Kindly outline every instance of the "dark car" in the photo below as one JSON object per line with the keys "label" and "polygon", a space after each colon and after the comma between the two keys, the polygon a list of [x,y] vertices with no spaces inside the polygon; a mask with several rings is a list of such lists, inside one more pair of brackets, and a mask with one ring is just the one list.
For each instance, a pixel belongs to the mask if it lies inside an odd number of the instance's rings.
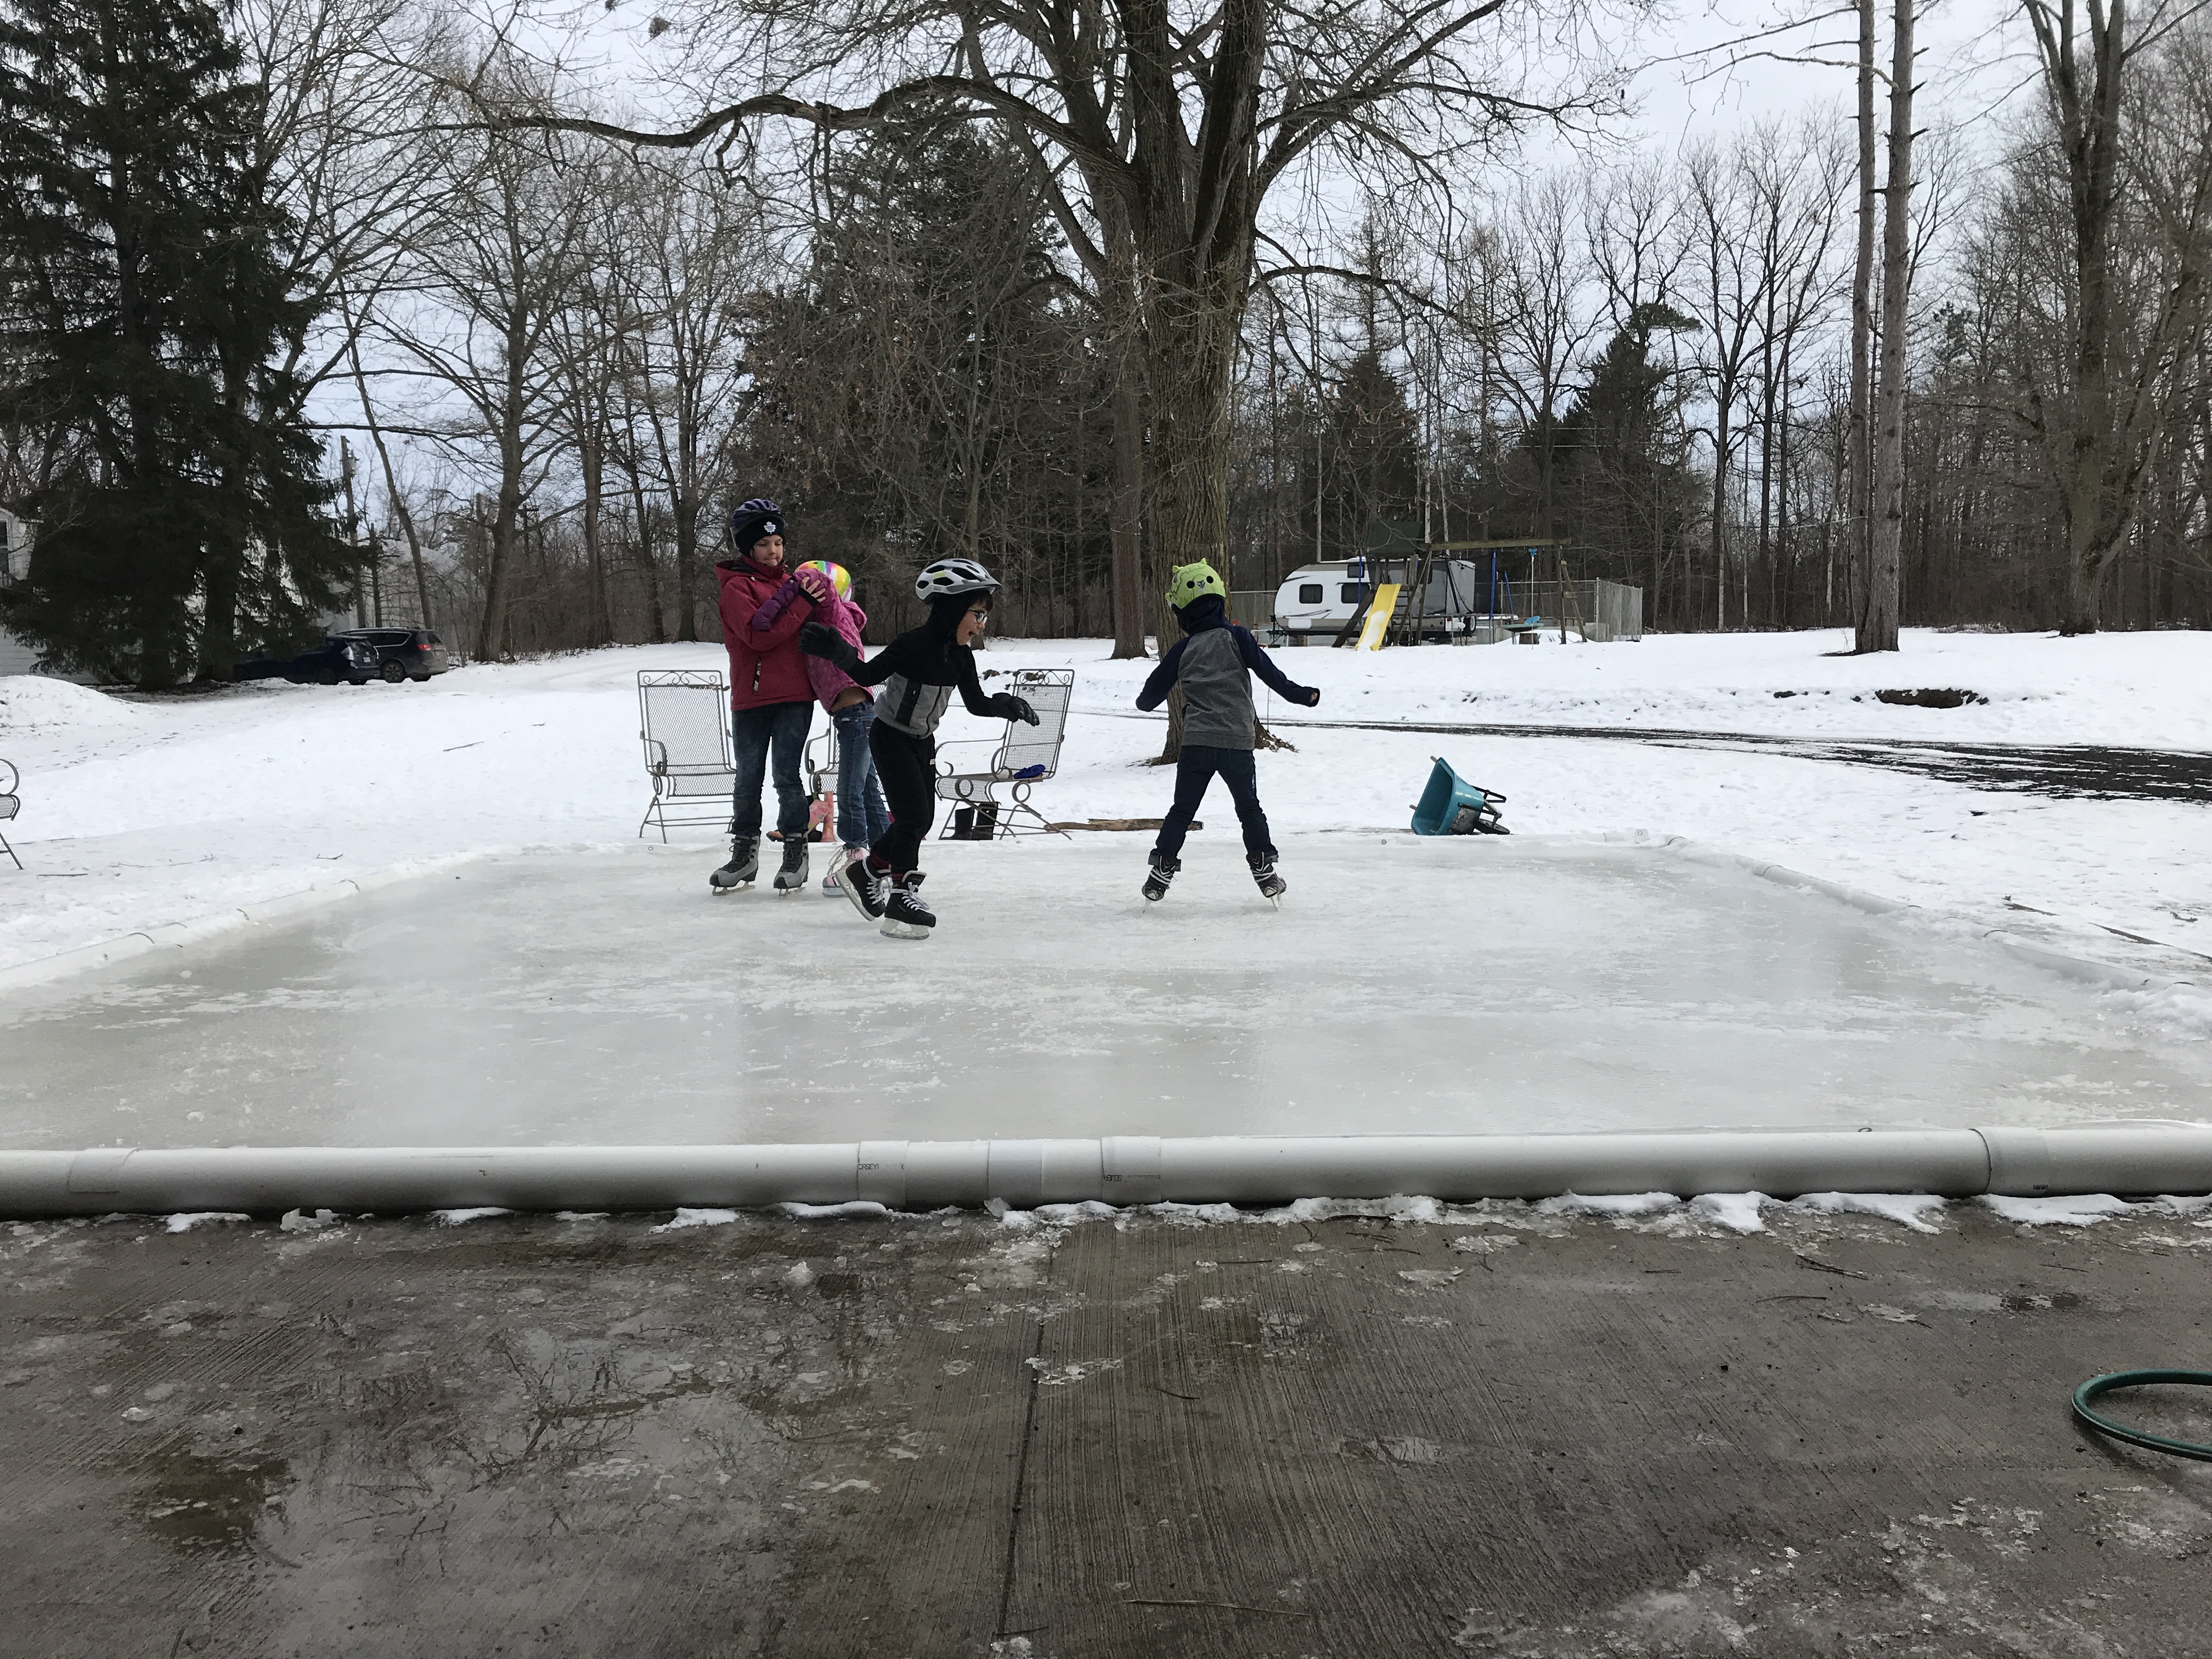
{"label": "dark car", "polygon": [[396,684],[404,680],[424,681],[451,667],[448,653],[439,636],[428,629],[395,627],[347,630],[336,637],[367,641],[378,653],[377,674],[386,682]]}
{"label": "dark car", "polygon": [[353,685],[364,685],[380,671],[377,647],[356,634],[329,635],[322,641],[289,659],[255,659],[236,664],[233,678],[242,680],[277,678],[296,684],[336,684],[342,679]]}

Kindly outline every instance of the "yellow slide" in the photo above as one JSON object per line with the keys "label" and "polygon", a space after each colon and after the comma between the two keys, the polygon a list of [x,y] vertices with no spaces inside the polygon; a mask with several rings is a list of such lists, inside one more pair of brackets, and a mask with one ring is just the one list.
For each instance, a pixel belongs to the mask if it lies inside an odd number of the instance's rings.
{"label": "yellow slide", "polygon": [[1401,584],[1386,583],[1378,586],[1355,648],[1372,651],[1382,648],[1385,635],[1395,614]]}

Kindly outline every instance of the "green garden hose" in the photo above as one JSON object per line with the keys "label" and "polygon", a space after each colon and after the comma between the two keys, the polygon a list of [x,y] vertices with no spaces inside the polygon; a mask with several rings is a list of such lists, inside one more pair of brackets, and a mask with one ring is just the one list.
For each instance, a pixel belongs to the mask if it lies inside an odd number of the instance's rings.
{"label": "green garden hose", "polygon": [[2083,1382],[2073,1394],[2073,1409],[2076,1417],[2091,1429],[2113,1438],[2154,1450],[2212,1462],[2212,1445],[2168,1438],[2115,1423],[2092,1411],[2090,1402],[2112,1390],[2159,1384],[2176,1384],[2212,1387],[2212,1372],[2175,1370],[2138,1370],[2101,1375]]}

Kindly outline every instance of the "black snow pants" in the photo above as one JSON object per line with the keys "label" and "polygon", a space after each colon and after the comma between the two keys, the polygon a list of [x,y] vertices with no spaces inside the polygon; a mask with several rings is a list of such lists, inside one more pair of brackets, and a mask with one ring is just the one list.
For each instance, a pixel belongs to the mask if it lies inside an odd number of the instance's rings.
{"label": "black snow pants", "polygon": [[872,858],[895,875],[904,875],[917,869],[920,848],[934,824],[936,799],[934,792],[934,738],[915,736],[890,726],[879,716],[869,726],[869,740],[878,778],[891,818],[890,829],[872,845]]}
{"label": "black snow pants", "polygon": [[1268,823],[1257,798],[1255,763],[1253,750],[1185,744],[1181,747],[1173,802],[1161,825],[1153,853],[1156,860],[1177,857],[1212,777],[1218,775],[1227,786],[1238,816],[1248,855],[1274,853]]}

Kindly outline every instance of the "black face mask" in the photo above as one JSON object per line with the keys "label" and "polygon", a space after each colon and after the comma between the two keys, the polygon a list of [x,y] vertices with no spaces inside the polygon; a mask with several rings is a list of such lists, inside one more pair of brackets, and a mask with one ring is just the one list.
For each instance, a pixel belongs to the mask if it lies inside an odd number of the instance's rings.
{"label": "black face mask", "polygon": [[974,593],[937,596],[929,601],[930,613],[927,626],[933,634],[940,635],[949,640],[955,637],[961,621],[976,600]]}

